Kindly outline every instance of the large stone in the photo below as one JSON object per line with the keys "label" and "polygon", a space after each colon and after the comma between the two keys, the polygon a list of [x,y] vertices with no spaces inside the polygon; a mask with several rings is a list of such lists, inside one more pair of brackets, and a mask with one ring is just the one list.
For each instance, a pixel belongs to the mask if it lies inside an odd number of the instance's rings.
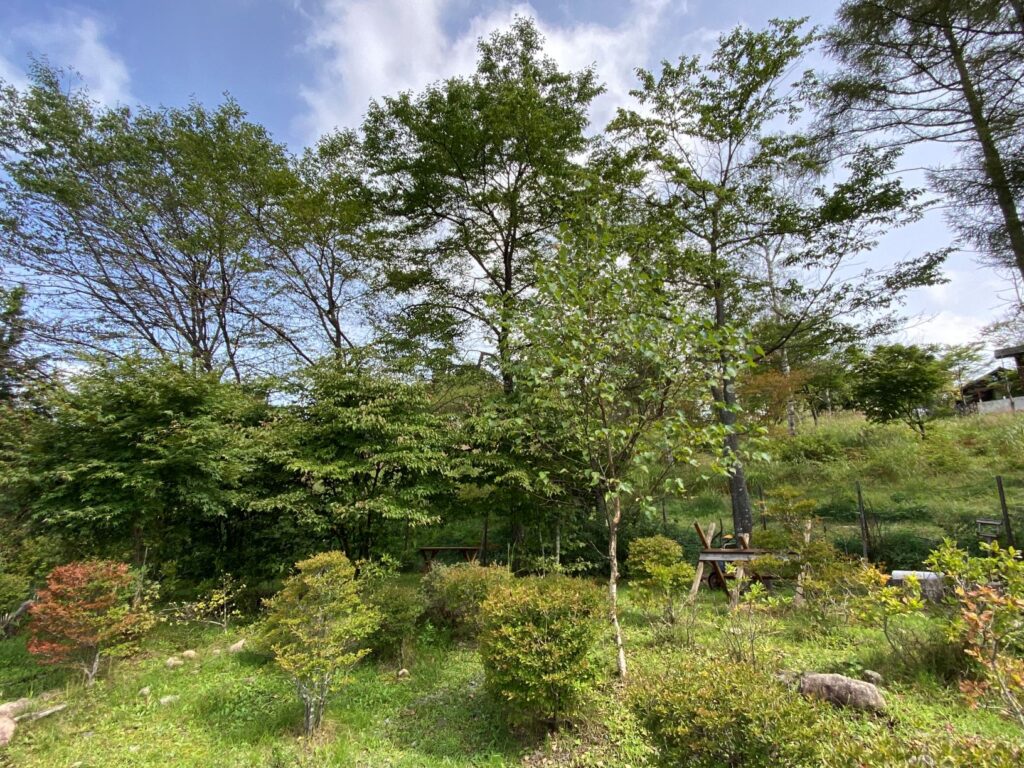
{"label": "large stone", "polygon": [[876,712],[884,710],[886,706],[883,695],[874,684],[837,674],[819,673],[810,673],[802,676],[799,685],[799,691],[806,696],[828,701],[834,705],[865,711]]}
{"label": "large stone", "polygon": [[12,719],[17,717],[29,709],[33,701],[28,698],[21,698],[6,703],[0,704],[0,717],[6,717]]}
{"label": "large stone", "polygon": [[12,717],[4,716],[0,716],[0,747],[6,747],[12,739],[17,727],[16,721]]}

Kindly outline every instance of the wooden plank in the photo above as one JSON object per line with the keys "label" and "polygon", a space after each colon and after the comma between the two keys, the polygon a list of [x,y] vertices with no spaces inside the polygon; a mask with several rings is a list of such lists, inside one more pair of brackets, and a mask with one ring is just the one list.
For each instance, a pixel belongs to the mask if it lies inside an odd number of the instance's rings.
{"label": "wooden plank", "polygon": [[[694,520],[694,525],[703,548],[707,550],[711,549],[709,540],[705,535],[698,522]],[[718,562],[712,560],[711,563],[715,573],[724,590],[725,588],[725,574]]]}

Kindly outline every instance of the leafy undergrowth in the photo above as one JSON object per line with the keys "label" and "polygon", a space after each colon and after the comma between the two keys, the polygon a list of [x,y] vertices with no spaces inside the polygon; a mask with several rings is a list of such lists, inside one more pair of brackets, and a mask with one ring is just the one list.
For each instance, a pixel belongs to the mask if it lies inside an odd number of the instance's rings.
{"label": "leafy undergrowth", "polygon": [[[575,727],[554,736],[511,729],[482,686],[483,673],[476,650],[428,628],[417,643],[407,678],[400,678],[394,665],[365,663],[355,669],[348,684],[329,706],[323,731],[308,743],[301,738],[301,709],[294,691],[272,663],[257,654],[226,651],[239,634],[164,626],[147,640],[143,655],[117,664],[90,689],[70,680],[60,697],[70,705],[64,712],[21,727],[0,763],[23,768],[193,766],[292,768],[331,766],[455,766],[545,766],[561,768],[661,765],[648,738],[624,702],[621,689],[613,679],[612,646],[600,648],[605,683]],[[878,632],[860,627],[837,627],[826,633],[814,632],[802,619],[789,617],[762,628],[754,638],[757,666],[766,670],[835,671],[857,676],[867,667],[883,673],[889,710],[884,720],[837,711],[852,731],[889,731],[906,738],[962,736],[1024,743],[1024,732],[992,711],[969,709],[958,691],[930,674],[901,668]],[[692,631],[655,629],[629,607],[629,589],[625,589],[625,616],[630,659],[634,670],[671,669],[672,659],[698,651],[724,667],[732,662],[723,639],[730,629],[723,595],[702,590],[696,624]],[[36,668],[19,639],[0,642],[0,698],[7,699],[61,685],[63,678],[52,670]],[[199,657],[177,669],[167,669],[165,659],[192,647]],[[161,697],[179,697],[162,705]]]}

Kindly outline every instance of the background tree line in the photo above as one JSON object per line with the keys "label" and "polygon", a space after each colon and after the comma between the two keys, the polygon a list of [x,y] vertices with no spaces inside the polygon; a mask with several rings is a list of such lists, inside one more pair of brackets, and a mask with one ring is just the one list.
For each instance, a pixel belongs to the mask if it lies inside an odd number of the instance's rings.
{"label": "background tree line", "polygon": [[[1019,266],[1020,130],[1021,17],[1016,2],[860,1],[844,3],[835,27],[823,32],[794,19],[726,33],[707,59],[685,55],[654,72],[639,70],[634,102],[605,127],[588,124],[589,105],[603,89],[593,68],[567,73],[546,55],[534,23],[523,19],[481,41],[475,72],[373,102],[362,125],[326,136],[299,154],[291,153],[233,102],[177,108],[100,108],[59,71],[38,64],[25,90],[4,86],[0,103],[0,445],[3,540],[0,568],[30,572],[33,558],[104,554],[157,564],[164,582],[188,584],[225,572],[244,573],[250,584],[277,579],[298,559],[329,546],[356,558],[409,553],[423,530],[443,521],[447,536],[476,542],[485,524],[504,558],[586,559],[615,576],[620,533],[655,525],[658,500],[680,492],[681,467],[698,465],[727,478],[736,531],[749,531],[754,518],[744,467],[757,453],[763,424],[867,402],[870,359],[898,368],[914,354],[855,351],[896,328],[900,297],[912,287],[939,282],[945,252],[922,254],[869,271],[860,260],[885,232],[921,217],[925,199],[898,179],[900,147],[909,141],[956,140],[963,169],[934,169],[933,187],[977,214],[963,234],[1000,264]],[[948,381],[941,372],[918,402],[871,411],[879,418],[917,418]],[[822,78],[800,68],[808,52],[822,44],[843,64],[840,75]]]}

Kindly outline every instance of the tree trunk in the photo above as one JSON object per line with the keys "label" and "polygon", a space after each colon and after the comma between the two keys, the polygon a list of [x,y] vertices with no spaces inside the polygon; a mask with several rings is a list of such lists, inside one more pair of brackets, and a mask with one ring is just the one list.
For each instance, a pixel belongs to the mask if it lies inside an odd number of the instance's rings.
{"label": "tree trunk", "polygon": [[984,169],[1004,222],[1015,264],[1024,278],[1024,228],[1007,172],[1005,162],[996,143],[981,97],[976,88],[961,46],[948,22],[941,28],[950,50],[984,162]]}
{"label": "tree trunk", "polygon": [[620,679],[625,679],[627,672],[626,659],[622,632],[617,610],[617,591],[618,575],[617,540],[618,528],[621,518],[621,500],[617,494],[612,500],[611,509],[608,515],[609,535],[609,544],[608,553],[610,564],[609,586],[610,608],[610,616],[614,630],[617,658],[617,671]]}
{"label": "tree trunk", "polygon": [[[730,466],[729,486],[731,501],[734,533],[738,535],[742,533],[750,533],[753,529],[753,511],[746,481],[745,473],[740,457],[740,436],[734,431],[737,420],[736,407],[738,403],[734,387],[734,380],[726,374],[733,361],[724,351],[720,358],[721,373],[720,386],[712,388],[712,394],[718,406],[718,417],[721,424],[730,430],[724,441],[724,454]],[[723,328],[727,325],[725,301],[719,292],[715,297],[715,315],[716,327]]]}

